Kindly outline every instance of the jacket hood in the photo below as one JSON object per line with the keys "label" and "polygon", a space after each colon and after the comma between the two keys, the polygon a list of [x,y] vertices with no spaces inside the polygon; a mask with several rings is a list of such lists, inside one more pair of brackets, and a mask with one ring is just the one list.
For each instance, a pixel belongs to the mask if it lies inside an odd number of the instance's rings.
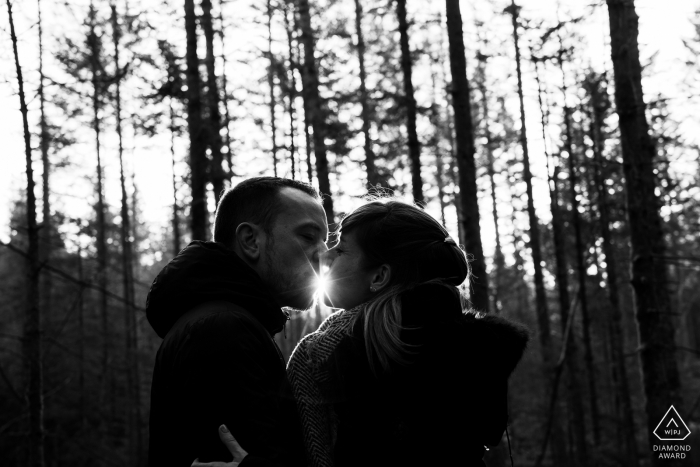
{"label": "jacket hood", "polygon": [[238,257],[236,253],[219,243],[198,241],[193,241],[165,266],[155,279],[147,296],[146,309],[148,321],[159,337],[163,338],[182,315],[201,304],[212,301],[227,301],[247,309],[272,335],[281,331],[288,317],[271,298],[271,293],[254,270]]}
{"label": "jacket hood", "polygon": [[482,313],[471,310],[463,310],[459,294],[455,288],[436,284],[424,284],[404,293],[402,301],[402,311],[404,319],[404,326],[437,324],[440,335],[457,343],[461,349],[461,353],[480,360],[492,370],[506,377],[512,373],[526,350],[529,339],[529,331],[525,326],[500,316],[490,313]]}

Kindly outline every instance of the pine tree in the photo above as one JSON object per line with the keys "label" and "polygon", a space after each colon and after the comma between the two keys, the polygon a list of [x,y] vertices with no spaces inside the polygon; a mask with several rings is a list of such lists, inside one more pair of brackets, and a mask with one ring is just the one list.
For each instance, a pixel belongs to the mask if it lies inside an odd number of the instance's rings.
{"label": "pine tree", "polygon": [[[649,127],[645,116],[638,43],[638,19],[633,0],[607,0],[609,15],[612,58],[615,82],[615,101],[619,122],[631,247],[631,282],[633,288],[646,409],[649,444],[659,444],[653,431],[672,403],[681,413],[680,377],[676,360],[675,329],[671,314],[670,299],[668,294],[666,265],[664,261],[665,249],[658,199],[655,193],[654,161],[655,147],[649,135]],[[681,465],[683,460],[661,459],[652,453],[652,465]]]}
{"label": "pine tree", "polygon": [[375,186],[379,183],[378,175],[375,166],[375,159],[376,157],[372,148],[372,140],[370,134],[370,130],[372,118],[368,92],[366,85],[366,73],[365,56],[366,50],[364,36],[362,28],[363,10],[361,0],[355,0],[355,25],[357,40],[356,48],[358,57],[360,85],[360,93],[359,97],[361,106],[362,130],[364,140],[365,168],[367,175],[367,184],[368,188]]}
{"label": "pine tree", "polygon": [[466,62],[462,30],[461,14],[458,0],[446,0],[446,13],[452,77],[452,102],[455,116],[456,154],[459,173],[459,182],[465,247],[468,253],[474,257],[471,265],[473,277],[470,283],[472,291],[471,301],[474,308],[487,313],[489,307],[488,278],[481,239],[480,220],[476,180],[474,134],[471,113],[471,104],[469,92],[469,84],[466,73]]}
{"label": "pine tree", "polygon": [[133,270],[133,253],[131,241],[131,235],[129,205],[126,189],[123,150],[121,84],[125,74],[120,62],[120,51],[121,30],[116,5],[110,4],[114,55],[115,74],[114,78],[115,88],[114,101],[120,173],[121,205],[121,241],[122,255],[121,259],[124,306],[126,385],[127,402],[126,406],[125,431],[128,435],[128,459],[130,465],[138,465],[141,452],[140,413],[140,394],[138,378],[138,366],[136,342],[136,311],[134,307],[135,298]]}
{"label": "pine tree", "polygon": [[26,215],[28,239],[28,246],[26,270],[26,305],[23,344],[28,370],[27,398],[29,413],[29,451],[28,466],[33,467],[44,467],[44,446],[45,440],[44,423],[43,376],[42,353],[42,333],[39,280],[39,238],[36,217],[36,199],[34,191],[35,185],[32,166],[31,144],[28,121],[28,111],[25,98],[23,77],[19,57],[11,1],[6,0],[17,80],[19,89],[20,109],[22,116],[26,169],[27,188]]}
{"label": "pine tree", "polygon": [[413,67],[409,43],[408,24],[406,9],[406,0],[396,0],[396,11],[399,24],[401,59],[401,67],[403,75],[404,103],[406,114],[406,126],[408,142],[408,149],[411,172],[412,188],[412,192],[415,203],[424,203],[423,184],[421,173],[420,144],[418,139],[416,126],[417,112],[412,79],[412,67]]}
{"label": "pine tree", "polygon": [[186,60],[187,68],[187,115],[190,144],[189,156],[191,193],[190,226],[193,240],[207,240],[207,236],[208,213],[206,192],[207,170],[208,161],[206,155],[206,134],[203,123],[201,93],[201,80],[197,50],[197,30],[194,0],[185,0],[184,4],[185,14],[185,27],[187,38]]}
{"label": "pine tree", "polygon": [[[510,7],[506,10],[511,16],[512,20],[519,102],[521,127],[520,132],[520,141],[523,153],[523,177],[526,185],[527,209],[529,220],[529,245],[532,255],[534,270],[536,309],[539,335],[546,382],[554,382],[555,357],[551,334],[551,328],[544,282],[542,260],[539,219],[535,212],[527,137],[520,54],[518,24],[519,7],[512,0]],[[561,430],[558,426],[558,418],[554,417],[556,427],[552,432],[552,450],[555,464],[560,465],[566,464],[565,448]]]}
{"label": "pine tree", "polygon": [[316,173],[320,191],[323,196],[323,205],[329,226],[334,223],[334,207],[330,185],[327,152],[325,140],[326,134],[326,125],[324,107],[319,91],[319,82],[317,65],[315,57],[315,40],[311,22],[309,0],[297,0],[298,25],[300,32],[300,41],[303,46],[304,54],[302,69],[303,92],[305,117],[310,127],[313,131],[313,149],[316,165]]}
{"label": "pine tree", "polygon": [[201,23],[204,34],[206,47],[205,66],[207,73],[206,103],[208,118],[206,131],[207,145],[211,152],[211,158],[209,166],[209,177],[212,183],[215,201],[217,205],[224,190],[224,184],[226,176],[222,166],[223,162],[221,129],[220,96],[217,79],[214,49],[214,32],[211,0],[202,0],[202,8]]}

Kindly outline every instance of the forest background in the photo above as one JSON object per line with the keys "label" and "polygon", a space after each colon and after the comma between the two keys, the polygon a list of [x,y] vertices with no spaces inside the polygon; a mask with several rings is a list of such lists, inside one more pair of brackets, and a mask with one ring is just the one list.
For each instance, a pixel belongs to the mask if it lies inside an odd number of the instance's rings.
{"label": "forest background", "polygon": [[[510,386],[510,444],[518,464],[529,465],[670,465],[653,451],[653,430],[672,403],[690,428],[693,449],[678,465],[690,465],[700,455],[700,256],[700,160],[698,148],[698,52],[700,48],[700,3],[693,0],[664,3],[652,0],[592,2],[542,0],[457,2],[351,1],[71,1],[5,2],[0,59],[0,378],[0,462],[5,465],[144,465],[150,373],[159,342],[142,313],[149,284],[163,265],[191,239],[207,239],[219,191],[247,177],[273,174],[310,181],[333,199],[325,205],[331,223],[361,203],[371,184],[424,205],[471,253],[476,274],[472,299],[476,308],[526,323],[533,331],[533,344]],[[610,29],[610,7],[634,5],[639,16],[639,69],[645,106],[637,106],[649,127],[626,127],[614,79],[636,67],[610,58],[615,36],[637,40],[636,30]],[[287,357],[302,334],[313,331],[328,310],[315,309],[294,315],[279,343]],[[634,184],[625,168],[633,165],[629,140],[650,140],[649,178]],[[639,256],[649,243],[652,270],[664,272],[645,286],[629,258]],[[27,193],[24,114],[38,202],[33,209]],[[488,465],[506,465],[508,442],[488,453]],[[14,44],[24,73],[22,94],[17,80]],[[639,224],[638,206],[651,206],[647,224]],[[663,306],[650,316],[644,306],[662,297]],[[16,42],[6,19],[11,4]],[[23,92],[28,112],[18,110]],[[32,227],[31,211],[36,211],[38,227]]]}

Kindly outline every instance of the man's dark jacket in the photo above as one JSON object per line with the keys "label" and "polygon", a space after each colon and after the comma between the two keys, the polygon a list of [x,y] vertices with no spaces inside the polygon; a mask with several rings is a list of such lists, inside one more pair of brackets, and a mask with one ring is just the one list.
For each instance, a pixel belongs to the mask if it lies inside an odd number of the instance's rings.
{"label": "man's dark jacket", "polygon": [[274,301],[258,275],[233,252],[216,243],[193,241],[162,270],[153,283],[147,299],[147,318],[158,336],[164,339],[157,353],[151,393],[149,463],[151,467],[191,466],[193,459],[231,461],[231,456],[218,437],[218,427],[225,423],[248,455],[241,465],[245,467],[303,465],[303,447],[297,412],[286,377],[284,360],[272,337],[283,328],[287,316]]}

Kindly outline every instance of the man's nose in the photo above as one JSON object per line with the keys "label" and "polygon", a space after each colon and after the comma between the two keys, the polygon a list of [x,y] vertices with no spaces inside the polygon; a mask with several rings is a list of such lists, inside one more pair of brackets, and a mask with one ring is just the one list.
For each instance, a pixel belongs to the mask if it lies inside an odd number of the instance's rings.
{"label": "man's nose", "polygon": [[332,256],[329,249],[328,251],[327,247],[325,251],[320,255],[320,263],[321,269],[330,267],[332,263]]}
{"label": "man's nose", "polygon": [[318,274],[324,264],[324,258],[328,250],[327,246],[323,243],[321,243],[314,253],[313,257],[313,261],[312,261],[314,269]]}

